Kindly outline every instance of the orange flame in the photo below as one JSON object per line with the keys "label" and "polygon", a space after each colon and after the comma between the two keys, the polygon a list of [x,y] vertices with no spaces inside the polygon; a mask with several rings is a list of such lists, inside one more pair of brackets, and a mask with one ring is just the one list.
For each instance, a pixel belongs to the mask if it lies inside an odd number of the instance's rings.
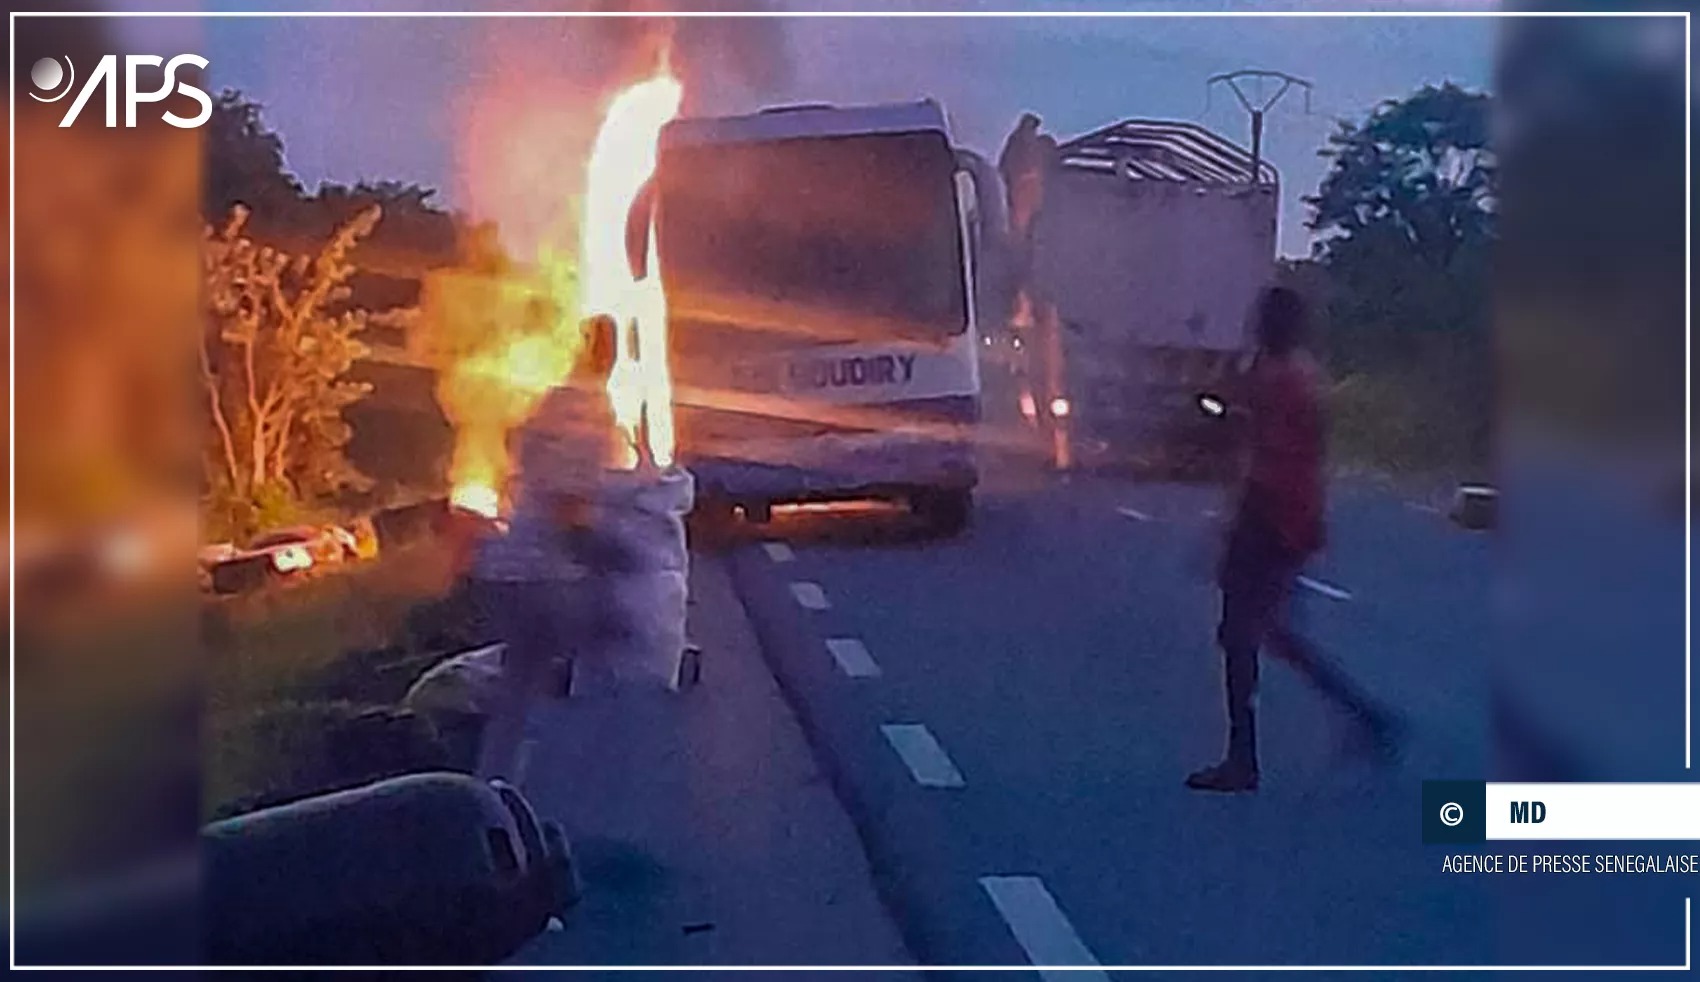
{"label": "orange flame", "polygon": [[525,420],[550,388],[566,378],[579,349],[580,333],[576,321],[569,315],[571,282],[529,271],[503,269],[486,271],[440,271],[427,277],[423,307],[434,323],[429,333],[439,347],[433,359],[441,365],[437,396],[455,428],[455,445],[450,466],[451,504],[493,518],[501,512],[500,490],[509,472],[508,431]]}
{"label": "orange flame", "polygon": [[500,512],[500,496],[493,484],[482,480],[472,479],[467,483],[456,486],[451,493],[450,502],[453,507],[478,514],[488,518],[496,518]]}
{"label": "orange flame", "polygon": [[448,352],[438,392],[456,427],[456,444],[450,473],[454,506],[495,518],[502,508],[501,488],[510,469],[506,437],[509,430],[524,421],[551,387],[565,382],[585,338],[579,325],[593,316],[608,315],[616,321],[615,362],[606,389],[619,435],[615,460],[597,462],[631,470],[646,456],[657,466],[669,466],[674,453],[671,381],[667,364],[666,311],[652,226],[644,278],[635,277],[627,254],[627,227],[632,208],[655,168],[660,129],[678,113],[683,89],[664,62],[656,74],[617,93],[607,108],[587,163],[577,253],[542,242],[530,271],[506,269],[438,276],[427,288],[427,307],[437,307],[434,316],[454,322],[448,333],[473,339],[460,350]]}
{"label": "orange flame", "polygon": [[657,467],[670,466],[674,452],[671,379],[667,363],[666,308],[652,222],[647,234],[648,252],[643,279],[635,277],[627,251],[627,228],[632,206],[655,171],[660,131],[678,112],[682,97],[681,83],[663,67],[655,76],[621,91],[610,105],[589,159],[581,242],[581,316],[608,315],[615,321],[615,361],[607,387],[613,417],[622,437],[616,466],[627,470],[637,466],[645,451]]}

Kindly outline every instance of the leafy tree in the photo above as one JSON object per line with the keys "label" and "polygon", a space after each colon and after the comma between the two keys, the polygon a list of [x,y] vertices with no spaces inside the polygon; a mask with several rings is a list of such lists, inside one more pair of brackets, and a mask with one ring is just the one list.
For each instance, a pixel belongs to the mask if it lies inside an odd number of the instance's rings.
{"label": "leafy tree", "polygon": [[1489,256],[1494,244],[1497,207],[1495,157],[1488,143],[1490,97],[1448,84],[1425,87],[1405,99],[1383,103],[1361,125],[1344,121],[1321,153],[1333,163],[1316,194],[1306,199],[1313,212],[1308,226],[1319,235],[1311,262],[1287,272],[1326,297],[1324,351],[1336,376],[1342,377],[1341,400],[1336,406],[1337,434],[1350,437],[1361,453],[1386,466],[1481,465],[1487,457],[1493,363],[1489,331]]}
{"label": "leafy tree", "polygon": [[356,244],[376,227],[381,212],[373,206],[339,228],[317,253],[296,255],[258,244],[243,234],[248,211],[238,206],[223,227],[206,229],[203,252],[206,319],[200,347],[200,371],[212,427],[205,467],[216,514],[237,534],[248,533],[286,508],[284,504],[328,496],[348,487],[359,488],[366,483],[342,453],[351,434],[341,411],[366,395],[370,387],[345,377],[355,360],[366,354],[358,336],[366,324],[366,312],[348,305],[348,280],[356,269],[348,259]]}
{"label": "leafy tree", "polygon": [[[205,134],[204,182],[200,201],[203,222],[220,230],[208,238],[209,277],[220,278],[221,289],[263,290],[254,276],[274,276],[294,284],[283,291],[286,302],[310,301],[318,306],[308,322],[363,310],[361,340],[394,348],[410,346],[409,310],[420,302],[421,283],[427,271],[456,264],[462,232],[457,217],[438,205],[433,188],[392,180],[362,181],[352,186],[326,182],[310,193],[288,169],[283,139],[266,125],[262,106],[238,91],[226,90],[217,97]],[[435,448],[411,454],[397,447],[440,442],[440,410],[390,373],[363,362],[347,374],[319,375],[322,393],[292,382],[286,387],[313,408],[279,423],[249,407],[240,357],[240,341],[210,337],[232,351],[208,348],[229,435],[223,435],[217,414],[209,423],[208,489],[214,494],[204,520],[222,532],[240,537],[255,528],[290,523],[306,503],[332,494],[341,505],[351,505],[361,484],[352,473],[361,470],[386,487],[417,478],[419,456],[430,457]],[[256,467],[251,417],[261,417],[272,465]],[[337,253],[334,285],[309,282],[324,261],[327,241]],[[333,367],[365,355],[338,343],[317,351]],[[265,351],[278,327],[265,320],[257,328],[256,351]],[[350,394],[377,386],[395,390],[354,406]],[[287,268],[292,261],[309,263],[299,278]],[[233,229],[226,223],[237,208],[244,217]],[[258,308],[262,317],[282,318],[276,310]],[[376,225],[364,218],[370,212],[384,216]],[[287,433],[287,447],[270,441]],[[354,424],[368,431],[353,439]],[[217,301],[209,278],[208,301]],[[360,231],[344,240],[351,225]]]}
{"label": "leafy tree", "polygon": [[202,203],[202,214],[207,221],[221,220],[239,205],[260,216],[267,226],[298,212],[307,196],[299,181],[285,169],[282,138],[266,127],[261,117],[263,107],[237,91],[226,89],[215,98],[212,113],[202,130],[205,156]]}
{"label": "leafy tree", "polygon": [[352,187],[329,183],[322,184],[311,202],[315,212],[312,229],[322,231],[339,225],[365,209],[375,206],[382,209],[384,221],[364,245],[371,250],[412,257],[425,266],[447,265],[454,260],[457,243],[457,226],[454,217],[432,202],[437,190],[412,183],[386,180],[374,182],[363,181]]}
{"label": "leafy tree", "polygon": [[1321,235],[1324,256],[1375,237],[1408,248],[1410,257],[1445,269],[1459,250],[1491,236],[1495,208],[1493,155],[1489,148],[1489,97],[1448,84],[1424,88],[1403,100],[1383,102],[1362,126],[1344,121],[1320,154],[1334,161],[1317,194],[1306,199],[1314,211],[1308,226]]}
{"label": "leafy tree", "polygon": [[456,218],[433,201],[435,189],[393,180],[363,181],[351,186],[327,182],[310,194],[287,169],[282,138],[264,124],[263,106],[239,92],[226,89],[215,99],[212,115],[204,129],[206,158],[202,202],[203,217],[209,222],[220,222],[239,204],[250,212],[246,231],[253,239],[286,249],[300,249],[326,239],[365,210],[380,207],[385,221],[358,247],[355,258],[363,266],[373,266],[372,257],[379,254],[391,259],[385,265],[421,268],[448,265],[454,261],[457,238]]}

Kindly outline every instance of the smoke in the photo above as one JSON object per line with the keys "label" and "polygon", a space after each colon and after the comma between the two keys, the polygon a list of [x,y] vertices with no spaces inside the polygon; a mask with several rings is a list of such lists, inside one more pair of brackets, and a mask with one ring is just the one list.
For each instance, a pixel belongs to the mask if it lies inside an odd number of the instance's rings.
{"label": "smoke", "polygon": [[[653,72],[663,58],[685,86],[684,114],[711,114],[747,102],[750,96],[786,85],[794,74],[782,18],[722,17],[609,16],[529,20],[493,19],[482,24],[483,69],[462,91],[455,107],[458,164],[455,197],[474,217],[496,223],[503,246],[514,259],[527,262],[544,249],[569,248],[576,240],[576,211],[572,198],[583,183],[583,168],[601,113],[613,92]],[[654,0],[611,2],[592,0],[580,8],[589,13],[642,13],[663,6]],[[701,10],[728,9],[731,3],[697,4]]]}
{"label": "smoke", "polygon": [[[694,91],[708,105],[716,104],[731,90],[742,90],[738,94],[762,91],[789,84],[794,74],[782,17],[699,17],[611,18],[592,21],[612,50],[645,59],[657,45],[667,46],[674,70],[685,84],[688,100]],[[587,8],[593,11],[642,13],[660,9],[679,10],[679,5],[643,0],[636,2],[592,2]],[[748,12],[778,12],[773,4],[716,2],[712,0],[687,6],[708,14],[733,10]],[[696,108],[687,102],[687,112]]]}

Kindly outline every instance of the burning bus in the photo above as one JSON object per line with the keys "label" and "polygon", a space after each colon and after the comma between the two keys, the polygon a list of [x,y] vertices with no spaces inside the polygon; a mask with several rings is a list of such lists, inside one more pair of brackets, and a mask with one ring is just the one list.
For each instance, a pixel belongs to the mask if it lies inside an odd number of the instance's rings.
{"label": "burning bus", "polygon": [[952,146],[941,107],[925,102],[863,107],[797,106],[733,117],[674,120],[662,132],[653,195],[653,254],[661,257],[680,461],[697,476],[699,513],[766,520],[774,505],[878,498],[900,500],[937,529],[951,533],[966,525],[978,476],[972,440],[981,405],[975,305],[976,185]]}

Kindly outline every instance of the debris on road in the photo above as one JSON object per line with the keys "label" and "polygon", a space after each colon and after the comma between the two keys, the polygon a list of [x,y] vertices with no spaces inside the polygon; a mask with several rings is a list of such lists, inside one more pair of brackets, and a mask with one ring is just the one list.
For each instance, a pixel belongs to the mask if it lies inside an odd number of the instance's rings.
{"label": "debris on road", "polygon": [[1498,489],[1480,484],[1463,484],[1457,489],[1449,515],[1450,519],[1463,528],[1476,531],[1492,529],[1497,524],[1498,504]]}

